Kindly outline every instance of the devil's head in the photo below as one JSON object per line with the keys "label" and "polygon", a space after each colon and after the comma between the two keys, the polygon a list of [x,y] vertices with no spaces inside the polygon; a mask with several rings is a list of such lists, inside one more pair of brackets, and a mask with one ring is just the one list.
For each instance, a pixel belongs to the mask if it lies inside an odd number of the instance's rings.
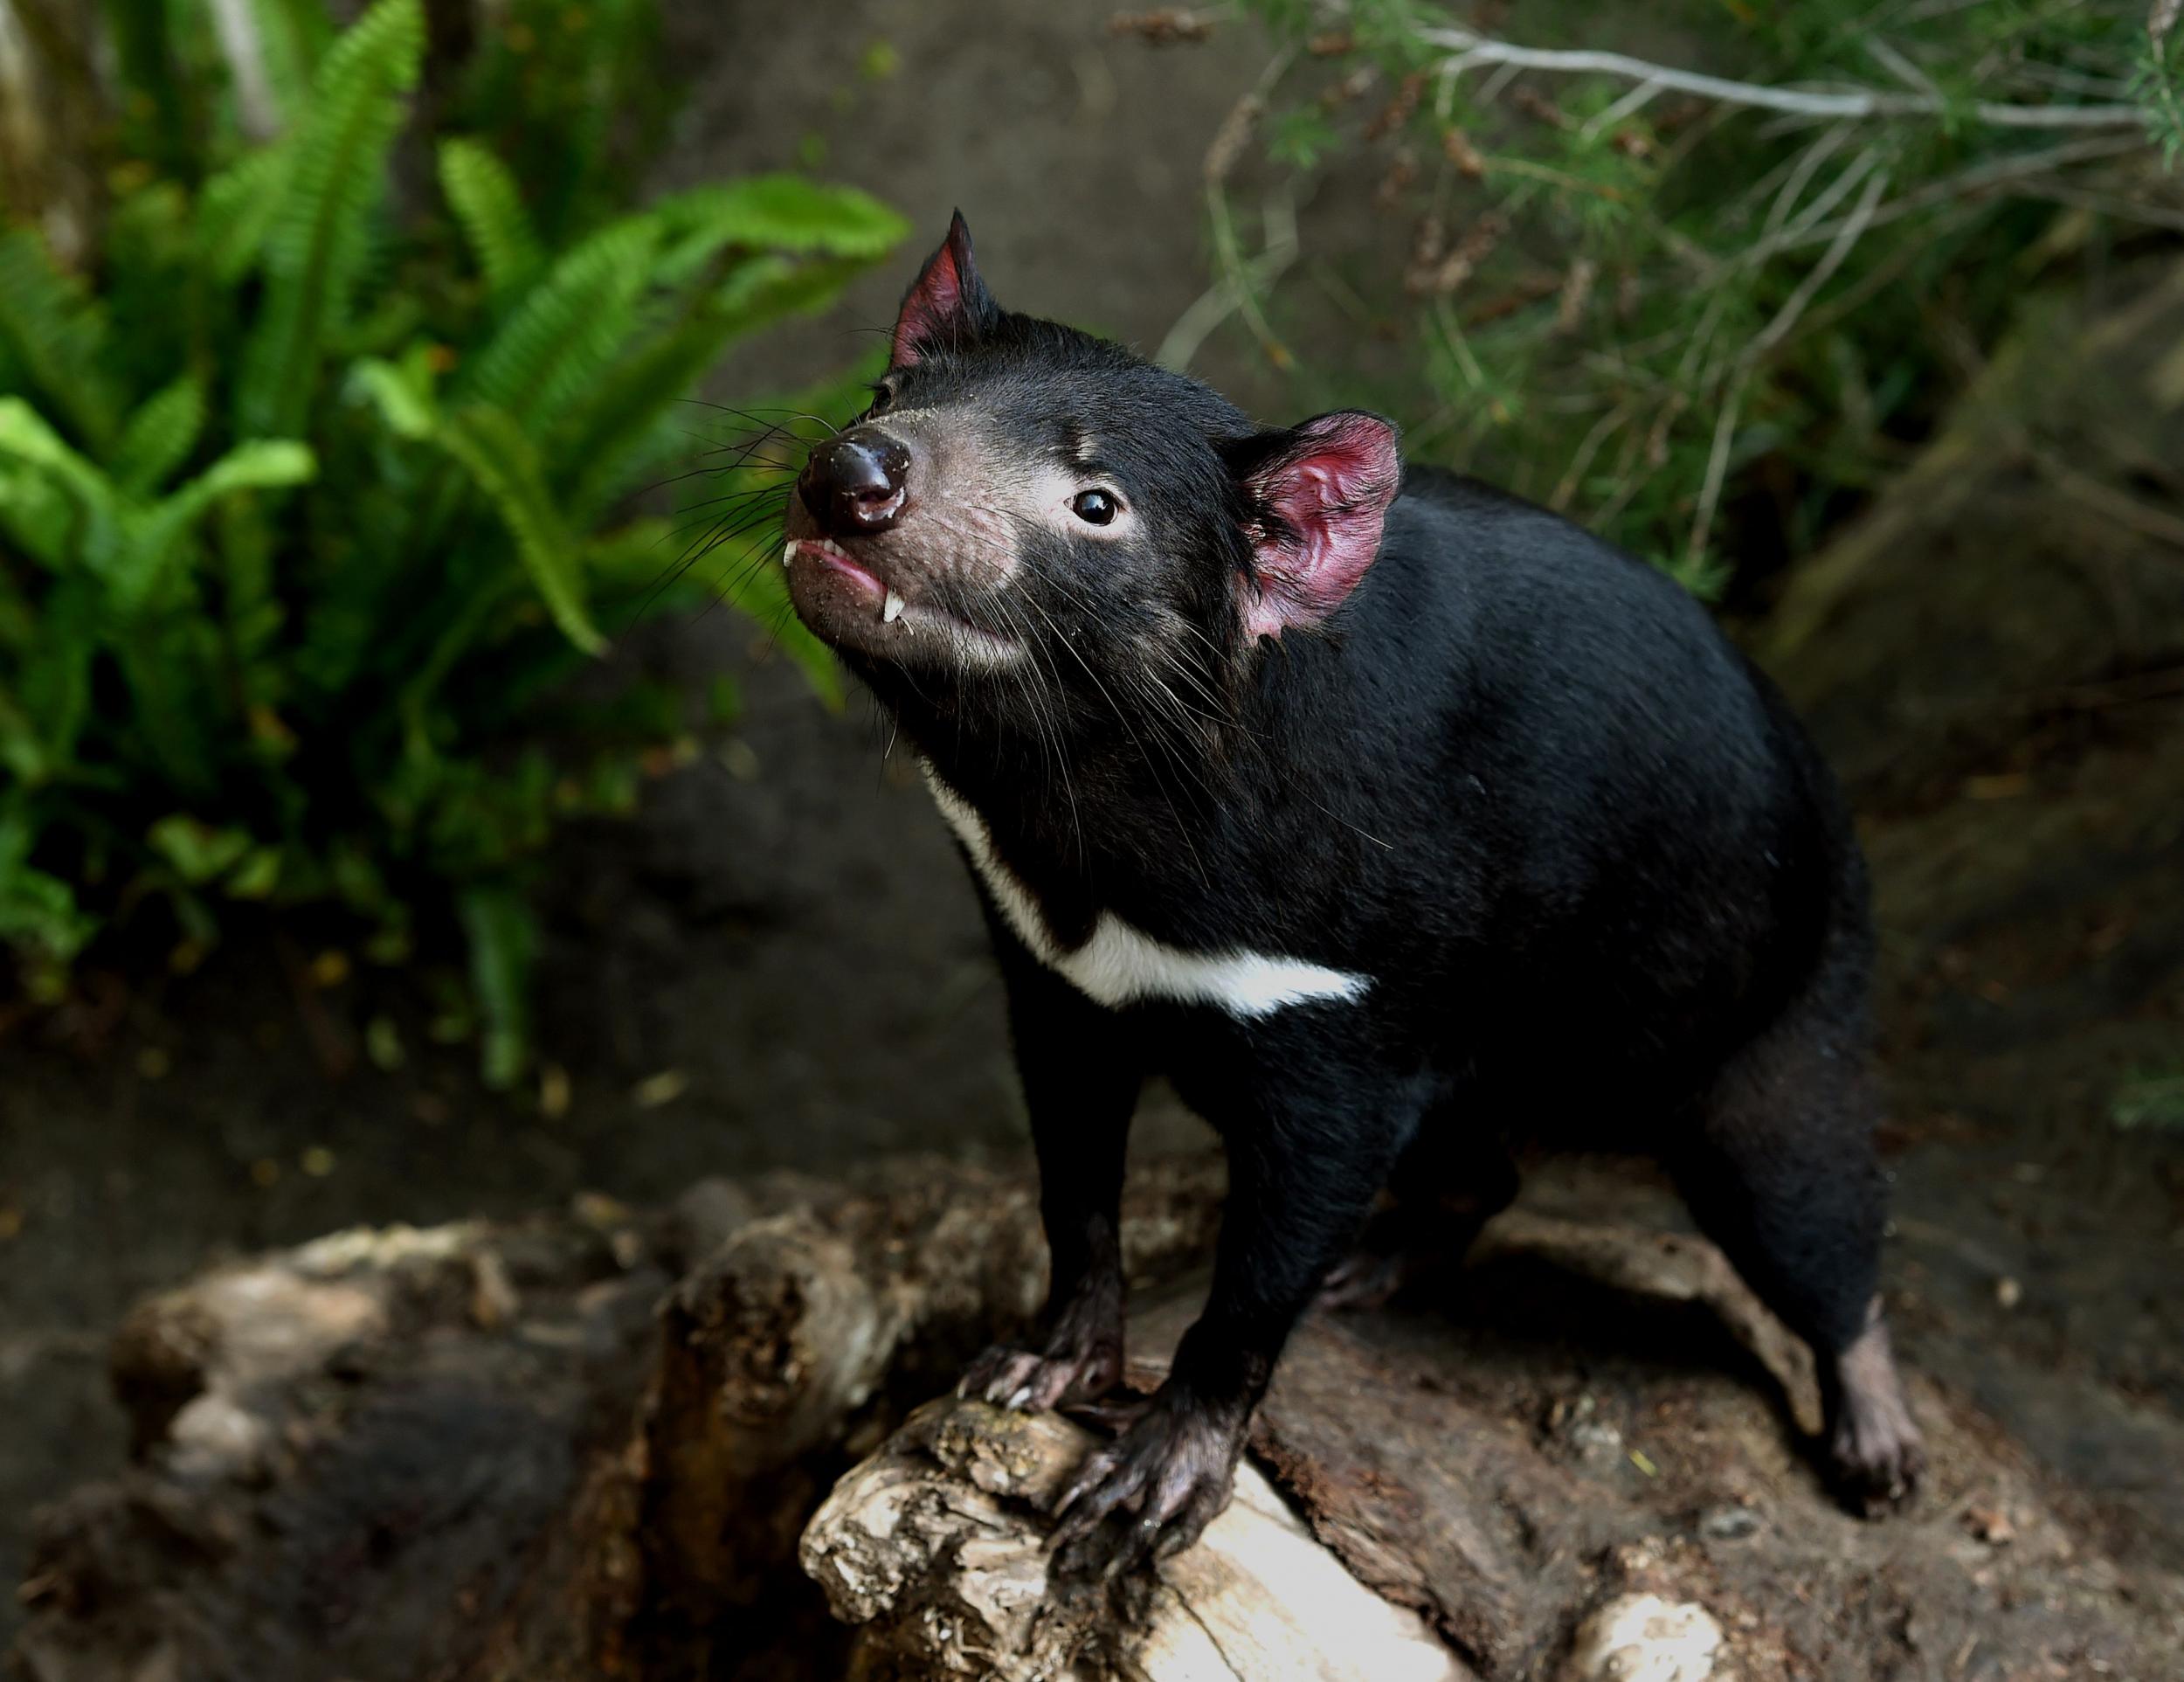
{"label": "devil's head", "polygon": [[1221,717],[1223,698],[1268,638],[1324,632],[1373,560],[1400,474],[1395,433],[1389,423],[1363,412],[1332,412],[1289,429],[1260,431],[1218,393],[1089,334],[1000,308],[979,278],[961,215],[905,296],[892,338],[892,362],[866,415],[812,451],[789,504],[784,557],[796,611],[888,703],[904,709],[1004,723],[1037,707],[1042,729],[1130,716]]}

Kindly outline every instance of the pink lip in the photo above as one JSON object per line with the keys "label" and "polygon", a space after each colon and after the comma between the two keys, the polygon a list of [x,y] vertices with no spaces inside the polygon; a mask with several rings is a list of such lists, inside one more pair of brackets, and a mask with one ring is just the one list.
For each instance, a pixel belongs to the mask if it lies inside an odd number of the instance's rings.
{"label": "pink lip", "polygon": [[871,593],[883,594],[886,587],[874,573],[853,560],[828,540],[815,538],[798,538],[794,543],[796,551],[820,561],[859,583]]}

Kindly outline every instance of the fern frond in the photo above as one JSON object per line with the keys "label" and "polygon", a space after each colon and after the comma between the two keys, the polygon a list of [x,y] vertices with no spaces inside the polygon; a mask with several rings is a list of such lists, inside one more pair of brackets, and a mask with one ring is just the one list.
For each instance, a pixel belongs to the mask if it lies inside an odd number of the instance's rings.
{"label": "fern frond", "polygon": [[483,1018],[482,1076],[489,1089],[504,1090],[515,1083],[530,1054],[530,1005],[537,938],[536,917],[515,888],[496,881],[466,888],[458,898],[458,910],[469,950],[471,988]]}
{"label": "fern frond", "polygon": [[513,315],[465,371],[455,391],[459,399],[486,403],[522,419],[532,436],[543,436],[616,356],[637,324],[637,304],[651,270],[659,229],[649,218],[639,215],[610,225],[569,253],[527,294]]}
{"label": "fern frond", "polygon": [[296,154],[280,208],[267,230],[264,248],[266,291],[259,323],[246,350],[238,402],[238,427],[246,436],[293,435],[301,431],[329,341],[345,322],[354,287],[369,255],[370,218],[384,192],[388,156],[421,64],[425,33],[420,0],[379,0],[330,48],[314,79],[309,109],[294,141]]}
{"label": "fern frond", "polygon": [[514,177],[501,160],[478,141],[453,136],[442,142],[438,157],[441,185],[478,261],[490,295],[502,298],[518,290],[536,273],[542,261],[540,245]]}
{"label": "fern frond", "polygon": [[112,465],[113,478],[125,493],[135,496],[149,495],[178,468],[196,447],[206,419],[206,398],[203,385],[196,377],[185,375],[146,401],[131,416],[116,446]]}
{"label": "fern frond", "polygon": [[909,232],[905,219],[881,202],[853,188],[820,184],[793,175],[778,174],[700,187],[660,201],[653,209],[668,232],[658,275],[666,285],[681,284],[717,250],[725,247],[871,260],[887,253]]}
{"label": "fern frond", "polygon": [[110,530],[121,509],[113,482],[96,466],[69,445],[33,407],[17,397],[0,398],[0,456],[10,457],[41,472],[75,499],[92,529],[84,545],[87,559],[101,552],[100,538]]}
{"label": "fern frond", "polygon": [[305,113],[314,73],[335,36],[324,0],[252,0],[267,82],[284,120],[292,124]]}
{"label": "fern frond", "polygon": [[245,491],[285,488],[309,481],[316,474],[316,458],[306,446],[287,440],[260,440],[238,445],[198,475],[150,508],[132,511],[125,516],[119,557],[109,575],[116,606],[126,613],[153,598],[181,550],[182,540],[221,499]]}
{"label": "fern frond", "polygon": [[840,710],[845,700],[840,668],[831,649],[804,626],[790,599],[784,570],[767,555],[767,564],[740,565],[713,583],[720,596],[770,632],[777,647],[801,669],[808,682],[831,709]]}
{"label": "fern frond", "polygon": [[569,505],[578,519],[597,518],[653,462],[674,452],[685,429],[674,406],[733,341],[777,320],[826,308],[865,264],[858,260],[825,260],[798,263],[769,255],[740,265],[690,315],[637,346],[598,382],[561,427],[554,459],[576,478]]}
{"label": "fern frond", "polygon": [[251,151],[231,168],[208,179],[200,193],[197,225],[197,243],[204,262],[221,285],[232,285],[259,261],[269,228],[285,203],[289,176],[296,154],[294,142],[285,142]]}
{"label": "fern frond", "polygon": [[80,286],[55,268],[43,241],[26,229],[0,232],[0,338],[46,406],[93,454],[103,456],[114,440],[121,403],[100,361],[107,335],[104,317]]}
{"label": "fern frond", "polygon": [[363,358],[352,365],[349,377],[352,392],[372,404],[395,435],[413,441],[432,438],[439,422],[433,393],[416,379],[409,369],[383,358]]}
{"label": "fern frond", "polygon": [[590,654],[602,653],[606,643],[591,620],[584,602],[580,553],[549,492],[536,448],[514,416],[488,404],[471,404],[449,414],[439,427],[438,439],[483,492],[508,530],[519,556],[553,620],[572,644]]}
{"label": "fern frond", "polygon": [[[0,760],[27,784],[36,785],[71,765],[90,709],[90,670],[97,643],[98,592],[96,585],[80,575],[58,580],[38,603],[34,633],[26,604],[14,604],[24,621],[0,637],[11,656],[13,696],[0,696]],[[0,610],[0,620],[14,617]]]}
{"label": "fern frond", "polygon": [[595,384],[580,407],[557,429],[552,460],[574,480],[567,498],[572,518],[582,523],[595,520],[631,488],[633,478],[662,453],[662,432],[688,447],[692,419],[675,412],[677,404],[736,332],[735,323],[717,311],[708,311],[677,323],[637,346]]}

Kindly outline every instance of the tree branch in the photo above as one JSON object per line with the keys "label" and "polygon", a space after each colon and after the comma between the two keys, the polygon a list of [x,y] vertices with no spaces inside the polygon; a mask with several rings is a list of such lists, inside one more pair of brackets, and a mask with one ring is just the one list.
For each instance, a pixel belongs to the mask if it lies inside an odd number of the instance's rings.
{"label": "tree branch", "polygon": [[[1603,74],[1629,80],[1658,91],[1672,89],[1727,103],[1812,117],[1833,119],[1940,115],[1951,110],[1951,103],[1939,94],[1884,93],[1873,88],[1828,93],[1754,84],[1657,65],[1611,51],[1534,49],[1494,39],[1459,26],[1420,31],[1419,39],[1453,50],[1439,70],[1450,78],[1480,64],[1566,73]],[[1978,100],[1966,108],[1977,121],[1992,126],[2024,128],[2115,128],[2144,124],[2140,107],[2126,103],[2036,105]]]}

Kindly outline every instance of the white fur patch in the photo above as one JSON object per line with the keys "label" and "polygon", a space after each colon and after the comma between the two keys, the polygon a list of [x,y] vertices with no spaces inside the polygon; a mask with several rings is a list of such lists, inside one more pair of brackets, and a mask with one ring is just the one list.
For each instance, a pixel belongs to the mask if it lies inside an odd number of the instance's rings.
{"label": "white fur patch", "polygon": [[1014,931],[1038,959],[1096,1002],[1112,1008],[1149,998],[1212,1005],[1242,1021],[1261,1017],[1286,1006],[1317,1001],[1354,1001],[1368,991],[1370,978],[1296,959],[1239,950],[1219,953],[1192,953],[1161,942],[1110,912],[1102,912],[1089,939],[1076,948],[1065,948],[1055,939],[1024,885],[995,852],[988,827],[981,815],[926,766],[926,779],[936,802]]}

